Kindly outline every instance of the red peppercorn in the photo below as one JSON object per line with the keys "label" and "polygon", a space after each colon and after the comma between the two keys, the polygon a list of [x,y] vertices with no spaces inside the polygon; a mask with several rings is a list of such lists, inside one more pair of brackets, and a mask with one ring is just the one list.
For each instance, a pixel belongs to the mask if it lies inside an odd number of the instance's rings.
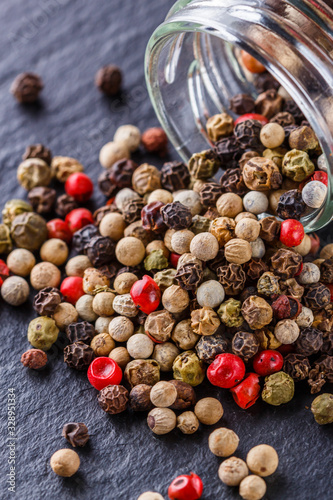
{"label": "red peppercorn", "polygon": [[305,235],[304,230],[302,223],[294,219],[287,219],[282,221],[281,225],[280,234],[280,240],[285,246],[289,247],[293,247],[299,245],[302,241]]}
{"label": "red peppercorn", "polygon": [[83,278],[79,277],[66,277],[61,284],[60,291],[64,297],[65,301],[75,305],[79,298],[85,294],[83,287]]}
{"label": "red peppercorn", "polygon": [[326,285],[329,289],[331,294],[331,302],[333,302],[333,284],[328,284]]}
{"label": "red peppercorn", "polygon": [[93,184],[90,178],[85,174],[81,172],[75,172],[69,176],[65,183],[65,190],[68,195],[73,197],[76,201],[81,202],[86,202],[91,198],[94,188]]}
{"label": "red peppercorn", "polygon": [[105,204],[107,206],[112,205],[114,203],[115,199],[115,197],[111,197],[110,200],[109,198]]}
{"label": "red peppercorn", "polygon": [[0,278],[2,279],[2,283],[6,278],[8,278],[10,274],[10,271],[4,260],[0,259]]}
{"label": "red peppercorn", "polygon": [[157,232],[162,232],[166,230],[166,226],[163,220],[160,210],[164,205],[164,203],[159,201],[153,201],[147,205],[142,208],[141,212],[141,216],[142,226],[145,230]]}
{"label": "red peppercorn", "polygon": [[101,356],[94,359],[89,366],[87,373],[88,379],[93,387],[100,391],[104,388],[109,385],[119,385],[122,379],[122,370],[114,360],[110,358]]}
{"label": "red peppercorn", "polygon": [[181,475],[174,479],[170,485],[168,489],[168,495],[171,500],[197,500],[201,498],[203,490],[203,484],[201,478],[197,475],[191,472],[190,475]]}
{"label": "red peppercorn", "polygon": [[259,121],[262,125],[264,125],[268,123],[268,119],[264,116],[260,114],[254,113],[248,113],[243,115],[242,115],[237,118],[234,123],[234,127],[235,126],[244,121],[249,120],[255,120]]}
{"label": "red peppercorn", "polygon": [[0,289],[3,283],[3,281],[1,277],[0,280]]}
{"label": "red peppercorn", "polygon": [[177,267],[178,261],[180,257],[180,255],[176,253],[172,252],[171,251],[169,258],[169,262],[172,267],[176,269]]}
{"label": "red peppercorn", "polygon": [[303,262],[301,262],[300,265],[299,269],[294,275],[294,277],[299,276],[301,273],[303,269]]}
{"label": "red peppercorn", "polygon": [[266,70],[265,66],[261,63],[255,58],[244,50],[242,50],[241,53],[241,58],[242,62],[246,69],[252,73],[256,74],[265,72]]}
{"label": "red peppercorn", "polygon": [[280,346],[276,350],[284,356],[285,356],[295,351],[295,348],[293,344],[284,344]]}
{"label": "red peppercorn", "polygon": [[72,238],[72,233],[68,225],[64,220],[57,218],[58,219],[53,219],[48,222],[47,221],[48,237],[49,239],[53,238],[57,238],[62,240],[66,242],[66,243],[70,243],[70,242]]}
{"label": "red peppercorn", "polygon": [[72,233],[74,233],[80,229],[81,229],[87,225],[95,223],[92,213],[88,209],[84,208],[77,208],[68,213],[65,220],[69,227]]}
{"label": "red peppercorn", "polygon": [[238,384],[244,377],[245,373],[245,365],[243,361],[239,356],[232,354],[224,353],[217,356],[211,365],[207,368],[207,376],[210,382],[214,385],[223,388],[231,388]]}
{"label": "red peppercorn", "polygon": [[246,409],[252,406],[256,402],[259,397],[261,388],[259,382],[259,376],[255,373],[249,373],[244,380],[230,390],[235,401],[242,409]]}
{"label": "red peppercorn", "polygon": [[142,279],[135,282],[130,290],[130,294],[132,299],[134,303],[140,310],[146,314],[150,314],[152,312],[156,310],[160,302],[161,296],[161,292],[156,282],[148,275],[144,275]]}
{"label": "red peppercorn", "polygon": [[283,357],[280,352],[273,350],[265,350],[256,354],[253,359],[253,368],[256,373],[261,376],[267,376],[281,370],[283,366],[284,360],[283,362]]}

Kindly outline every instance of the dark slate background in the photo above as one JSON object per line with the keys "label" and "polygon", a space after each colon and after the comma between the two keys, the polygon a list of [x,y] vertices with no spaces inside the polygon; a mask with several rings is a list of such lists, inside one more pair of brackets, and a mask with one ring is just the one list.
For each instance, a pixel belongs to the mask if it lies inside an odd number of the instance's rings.
{"label": "dark slate background", "polygon": [[[132,123],[143,129],[157,124],[145,87],[143,63],[145,46],[153,30],[164,18],[174,0],[124,0],[97,0],[84,2],[77,0],[11,0],[0,4],[1,21],[0,40],[0,138],[1,206],[12,197],[23,197],[27,194],[16,184],[16,169],[26,145],[41,142],[49,146],[54,154],[74,156],[82,163],[95,182],[101,170],[98,161],[98,153],[101,146],[112,138],[115,130],[121,124]],[[238,499],[237,489],[226,488],[218,479],[217,472],[220,460],[209,452],[207,440],[212,428],[203,426],[194,436],[185,436],[177,431],[164,437],[156,437],[148,430],[144,415],[127,413],[112,417],[101,411],[97,403],[96,392],[89,384],[85,376],[68,369],[62,360],[62,346],[58,345],[50,353],[50,367],[41,374],[29,371],[20,364],[20,356],[29,346],[26,337],[28,323],[34,316],[30,303],[17,310],[0,303],[1,333],[1,448],[2,458],[0,499],[19,498],[24,500],[79,499],[135,500],[145,490],[156,490],[166,497],[168,484],[177,474],[195,471],[204,481],[204,500]],[[267,500],[307,500],[332,498],[332,426],[320,427],[315,423],[309,408],[314,397],[310,395],[306,384],[297,386],[297,395],[289,405],[275,408],[260,402],[246,412],[236,406],[229,393],[204,384],[197,391],[200,396],[207,395],[218,397],[224,405],[225,413],[220,425],[231,427],[241,437],[237,455],[243,458],[252,446],[262,443],[272,444],[279,452],[280,462],[277,472],[267,479]],[[50,469],[49,460],[53,452],[69,445],[61,436],[62,426],[69,421],[82,421],[87,424],[91,437],[89,444],[79,451],[82,466],[74,478],[64,479],[56,476]],[[45,87],[40,104],[26,107],[18,105],[9,93],[10,84],[17,73],[29,70],[42,75]],[[122,66],[125,81],[122,99],[107,100],[94,87],[94,76],[97,69],[108,62]],[[15,389],[17,418],[16,447],[16,494],[7,491],[8,471],[7,392],[10,387]],[[160,166],[160,160],[139,153],[137,161],[148,160]],[[104,198],[96,192],[93,198],[96,204],[102,204]],[[330,240],[328,228],[322,233]]]}

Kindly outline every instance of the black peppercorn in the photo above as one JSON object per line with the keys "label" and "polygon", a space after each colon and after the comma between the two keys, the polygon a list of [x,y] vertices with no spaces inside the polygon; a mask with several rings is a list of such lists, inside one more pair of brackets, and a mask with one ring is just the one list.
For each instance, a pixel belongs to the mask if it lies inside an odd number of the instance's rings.
{"label": "black peppercorn", "polygon": [[240,331],[236,332],[232,340],[232,352],[247,361],[251,358],[259,351],[260,343],[255,334],[248,332]]}
{"label": "black peppercorn", "polygon": [[305,116],[297,105],[293,100],[290,99],[285,101],[283,107],[283,111],[286,112],[290,113],[294,118],[297,125],[300,125],[303,120],[305,120]]}
{"label": "black peppercorn", "polygon": [[141,219],[141,212],[143,208],[145,205],[145,203],[143,199],[133,199],[128,202],[127,202],[123,208],[122,213],[124,220],[129,224]]}
{"label": "black peppercorn", "polygon": [[121,159],[113,164],[108,170],[108,176],[110,181],[120,189],[127,188],[125,187],[132,188],[132,177],[134,172],[138,166],[135,162],[129,159]]}
{"label": "black peppercorn", "polygon": [[287,127],[291,125],[295,125],[295,120],[292,114],[288,112],[280,112],[273,116],[270,120],[271,123],[276,123],[282,126],[283,127]]}
{"label": "black peppercorn", "polygon": [[271,258],[271,267],[273,272],[278,275],[281,279],[286,280],[295,276],[295,275],[300,269],[302,262],[302,256],[296,252],[286,249],[282,248],[275,252]]}
{"label": "black peppercorn", "polygon": [[312,327],[308,327],[301,330],[298,338],[295,343],[296,351],[298,353],[306,356],[310,356],[317,353],[321,349],[323,342],[323,332],[317,329]]}
{"label": "black peppercorn", "polygon": [[120,91],[122,82],[122,72],[117,66],[113,65],[108,65],[99,69],[96,75],[95,79],[95,83],[99,90],[108,96],[113,96],[117,95]]}
{"label": "black peppercorn", "polygon": [[275,217],[271,216],[267,217],[263,218],[265,219],[260,220],[260,232],[259,236],[265,241],[271,243],[278,240],[279,238],[281,226],[281,222],[276,219]]}
{"label": "black peppercorn", "polygon": [[82,342],[78,341],[73,343],[69,345],[64,348],[64,360],[66,364],[70,367],[75,369],[79,371],[83,371],[87,370],[94,357],[94,353],[93,349],[86,344]]}
{"label": "black peppercorn", "polygon": [[197,355],[200,360],[210,364],[214,361],[215,357],[220,354],[228,352],[228,343],[223,334],[215,333],[217,334],[206,336],[202,336],[195,348]]}
{"label": "black peppercorn", "polygon": [[320,266],[321,280],[323,282],[328,284],[332,284],[333,282],[333,259],[331,258],[323,261]]}
{"label": "black peppercorn", "polygon": [[89,435],[87,426],[83,423],[68,423],[64,425],[62,432],[62,436],[74,447],[81,447],[85,446],[89,439]]}
{"label": "black peppercorn", "polygon": [[242,149],[251,149],[258,150],[259,152],[263,150],[263,146],[260,140],[260,133],[262,125],[258,120],[248,119],[236,125],[234,132],[236,138]]}
{"label": "black peppercorn", "polygon": [[242,303],[243,302],[249,297],[253,295],[258,295],[258,292],[257,287],[251,286],[244,288],[239,297],[239,299]]}
{"label": "black peppercorn", "polygon": [[96,334],[94,326],[86,321],[80,322],[72,323],[66,327],[66,334],[71,344],[72,343],[80,341],[86,344],[90,344],[91,341]]}
{"label": "black peppercorn", "polygon": [[220,183],[222,187],[225,192],[231,192],[237,194],[241,196],[249,191],[244,182],[242,174],[240,168],[230,168],[222,175]]}
{"label": "black peppercorn", "polygon": [[134,411],[149,411],[154,407],[150,400],[150,394],[152,387],[146,384],[139,384],[131,389],[129,396],[129,402],[130,408]]}
{"label": "black peppercorn", "polygon": [[223,193],[224,191],[223,189],[218,183],[214,182],[209,182],[204,184],[200,190],[199,194],[200,196],[200,201],[203,206],[207,208],[211,206],[215,206],[218,199]]}
{"label": "black peppercorn", "polygon": [[222,139],[215,144],[214,150],[221,162],[222,168],[226,169],[229,168],[237,167],[237,160],[239,159],[243,152],[240,144],[235,136],[230,136],[232,137],[227,137]]}
{"label": "black peppercorn", "polygon": [[217,268],[217,273],[218,281],[222,284],[227,295],[238,295],[243,289],[245,285],[246,279],[246,275],[241,265],[231,263]]}
{"label": "black peppercorn", "polygon": [[287,191],[281,195],[276,209],[277,215],[283,219],[294,219],[299,220],[304,214],[306,210],[306,205],[303,200],[301,191],[297,189],[292,189],[294,190]]}
{"label": "black peppercorn", "polygon": [[284,359],[283,371],[289,375],[296,381],[300,381],[305,379],[308,377],[311,366],[307,357],[303,355],[299,354],[289,353]]}
{"label": "black peppercorn", "polygon": [[162,218],[167,227],[171,229],[180,230],[188,228],[191,224],[192,220],[192,215],[190,209],[181,203],[177,201],[162,206],[161,211]]}
{"label": "black peppercorn", "polygon": [[308,384],[310,385],[312,394],[319,392],[324,384],[328,381],[328,382],[333,383],[333,356],[323,355],[315,362],[312,370],[310,370]]}
{"label": "black peppercorn", "polygon": [[220,248],[215,258],[207,262],[207,265],[210,270],[215,273],[216,273],[218,268],[227,264],[224,253],[224,248]]}
{"label": "black peppercorn", "polygon": [[107,197],[108,198],[115,196],[118,190],[118,188],[114,182],[110,179],[109,171],[107,170],[103,172],[102,173],[98,178],[98,184],[99,188],[103,195]]}
{"label": "black peppercorn", "polygon": [[76,252],[80,254],[83,253],[85,247],[90,241],[93,238],[99,234],[98,228],[93,225],[94,224],[90,224],[75,232],[73,236],[72,243],[72,247]]}
{"label": "black peppercorn", "polygon": [[95,236],[86,244],[84,248],[84,252],[87,256],[94,266],[100,266],[111,263],[114,258],[115,254],[115,249],[116,243],[106,236]]}
{"label": "black peppercorn", "polygon": [[184,163],[176,161],[168,162],[164,164],[161,170],[161,184],[163,188],[168,190],[172,192],[187,188],[190,182],[190,176],[189,171],[187,167]]}
{"label": "black peppercorn", "polygon": [[127,389],[121,385],[109,385],[104,388],[99,392],[98,397],[98,402],[101,408],[106,412],[110,414],[117,414],[122,412],[126,410],[129,398],[129,394]]}
{"label": "black peppercorn", "polygon": [[197,263],[189,263],[179,267],[175,276],[176,281],[180,287],[186,290],[195,290],[203,280],[203,273],[202,266]]}
{"label": "black peppercorn", "polygon": [[100,272],[110,280],[110,284],[112,281],[116,276],[119,271],[119,264],[117,263],[118,264],[110,263],[112,264],[107,264],[97,267],[98,271]]}
{"label": "black peppercorn", "polygon": [[28,194],[28,199],[33,208],[34,211],[40,214],[46,214],[52,211],[56,196],[56,192],[53,188],[38,186],[31,189]]}
{"label": "black peppercorn", "polygon": [[263,73],[256,76],[255,85],[256,88],[258,93],[260,94],[270,89],[274,89],[278,90],[280,86],[280,84],[270,73],[266,72]]}
{"label": "black peppercorn", "polygon": [[65,218],[68,213],[77,208],[78,208],[78,205],[76,201],[72,196],[65,194],[63,194],[57,198],[55,207],[55,211],[59,217]]}
{"label": "black peppercorn", "polygon": [[[283,98],[278,94],[276,89],[268,89],[262,93],[258,96],[255,102],[255,111],[269,119],[275,115],[280,112],[283,104]],[[283,109],[287,112],[289,110]]]}
{"label": "black peppercorn", "polygon": [[52,156],[51,150],[45,146],[41,144],[36,144],[32,145],[28,145],[22,157],[23,160],[30,158],[37,158],[41,159],[47,163],[49,165],[51,164]]}
{"label": "black peppercorn", "polygon": [[237,94],[230,99],[230,110],[237,114],[241,115],[253,112],[255,107],[255,103],[253,98],[251,95],[245,94]]}
{"label": "black peppercorn", "polygon": [[306,306],[313,310],[318,310],[323,308],[330,303],[331,297],[329,288],[323,284],[319,282],[320,283],[315,283],[306,288],[303,298]]}
{"label": "black peppercorn", "polygon": [[327,354],[331,356],[333,355],[333,331],[329,331],[329,332],[324,333],[323,338],[323,344],[321,348],[321,352]]}
{"label": "black peppercorn", "polygon": [[247,277],[254,281],[258,280],[262,274],[268,271],[268,267],[266,263],[261,259],[257,258],[253,258],[244,265],[244,269],[246,273]]}
{"label": "black peppercorn", "polygon": [[37,101],[39,95],[43,88],[43,83],[39,75],[32,73],[27,72],[18,75],[13,82],[10,89],[11,92],[19,103],[33,103]]}
{"label": "black peppercorn", "polygon": [[146,231],[153,231],[157,233],[166,231],[166,226],[162,217],[161,208],[165,206],[162,202],[158,201],[154,201],[144,206],[141,212],[141,216],[142,226]]}
{"label": "black peppercorn", "polygon": [[46,287],[38,292],[35,296],[33,302],[33,307],[36,312],[41,316],[51,316],[55,311],[58,306],[61,302],[62,298],[60,291],[56,288],[50,287]]}

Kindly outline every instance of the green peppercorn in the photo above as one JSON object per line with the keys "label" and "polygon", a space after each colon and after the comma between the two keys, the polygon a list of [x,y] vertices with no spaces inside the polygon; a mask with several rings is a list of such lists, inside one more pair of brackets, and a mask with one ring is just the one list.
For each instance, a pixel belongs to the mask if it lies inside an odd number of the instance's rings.
{"label": "green peppercorn", "polygon": [[25,212],[32,212],[32,206],[24,200],[18,199],[14,199],[7,201],[2,211],[3,223],[10,227],[13,220],[16,216],[21,214]]}
{"label": "green peppercorn", "polygon": [[12,243],[10,235],[10,231],[7,225],[3,224],[0,224],[0,254],[5,253],[9,253],[12,249]]}
{"label": "green peppercorn", "polygon": [[174,379],[183,381],[193,386],[199,385],[204,379],[205,375],[205,371],[203,362],[199,360],[198,356],[192,351],[185,351],[177,356],[174,361],[173,366],[173,371]]}
{"label": "green peppercorn", "polygon": [[47,186],[50,184],[52,176],[50,167],[46,162],[39,158],[30,158],[23,161],[19,166],[17,172],[17,177],[18,181],[22,187],[29,191],[33,188],[39,186]]}
{"label": "green peppercorn", "polygon": [[144,266],[147,271],[158,269],[159,270],[167,268],[169,264],[168,260],[165,256],[163,252],[164,251],[160,249],[158,250],[153,250],[144,260]]}
{"label": "green peppercorn", "polygon": [[213,176],[218,170],[221,165],[219,160],[215,154],[212,150],[206,150],[199,153],[196,153],[190,158],[188,166],[189,171],[192,177],[196,179],[208,179]]}
{"label": "green peppercorn", "polygon": [[314,399],[311,406],[311,410],[317,423],[320,425],[323,425],[333,423],[333,394],[323,393]]}
{"label": "green peppercorn", "polygon": [[189,229],[196,235],[203,232],[209,232],[210,227],[211,223],[211,220],[203,216],[197,215],[195,215],[192,219],[192,223]]}
{"label": "green peppercorn", "polygon": [[282,166],[282,173],[287,177],[297,182],[301,182],[313,173],[315,169],[314,165],[310,159],[308,154],[304,151],[294,149],[288,152],[287,152],[283,159]]}
{"label": "green peppercorn", "polygon": [[41,316],[31,321],[28,328],[28,340],[33,347],[46,351],[49,350],[56,340],[57,340],[59,331],[54,320],[46,316]]}
{"label": "green peppercorn", "polygon": [[41,216],[35,213],[27,212],[16,216],[12,223],[11,232],[12,239],[17,247],[27,249],[31,251],[38,250],[47,238],[48,232],[46,222]]}
{"label": "green peppercorn", "polygon": [[267,403],[276,406],[289,402],[293,398],[294,394],[294,381],[291,376],[284,372],[281,371],[268,376],[265,379],[265,384],[262,393],[262,399]]}
{"label": "green peppercorn", "polygon": [[264,272],[259,279],[257,283],[257,288],[259,293],[263,295],[270,296],[273,294],[277,294],[279,295],[281,293],[279,283],[279,277],[275,275],[271,272]]}
{"label": "green peppercorn", "polygon": [[217,312],[220,317],[221,321],[228,327],[237,327],[241,326],[244,320],[241,314],[241,302],[235,299],[231,298],[221,304]]}
{"label": "green peppercorn", "polygon": [[288,150],[281,147],[277,148],[264,150],[263,155],[263,157],[267,158],[273,161],[280,169],[282,166],[282,162],[284,157]]}
{"label": "green peppercorn", "polygon": [[154,276],[154,280],[157,284],[162,292],[167,288],[170,286],[177,284],[175,277],[177,273],[178,272],[174,269],[170,268],[171,269],[165,269],[156,273]]}

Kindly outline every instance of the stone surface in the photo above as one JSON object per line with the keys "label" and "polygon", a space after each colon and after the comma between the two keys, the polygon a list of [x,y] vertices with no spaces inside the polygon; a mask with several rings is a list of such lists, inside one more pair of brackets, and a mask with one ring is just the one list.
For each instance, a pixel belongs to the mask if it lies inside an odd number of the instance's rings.
{"label": "stone surface", "polygon": [[[97,392],[90,386],[85,374],[72,371],[63,363],[61,342],[49,352],[50,364],[44,372],[37,373],[24,368],[20,362],[20,355],[30,347],[26,339],[27,323],[35,316],[30,302],[18,310],[0,303],[1,335],[1,450],[3,456],[0,499],[20,498],[26,500],[72,499],[91,500],[97,499],[134,500],[145,490],[157,490],[167,499],[167,486],[176,475],[193,471],[201,476],[205,486],[203,500],[238,499],[237,489],[224,486],[218,479],[217,472],[221,460],[208,450],[208,434],[221,425],[229,427],[239,435],[240,443],[236,455],[244,459],[252,446],[262,443],[273,445],[279,454],[280,462],[277,472],[267,479],[267,497],[271,500],[324,500],[330,498],[331,472],[332,426],[317,426],[309,409],[313,399],[306,384],[297,384],[295,398],[289,405],[275,408],[260,402],[246,412],[238,408],[227,391],[220,390],[205,383],[196,390],[199,396],[217,396],[226,410],[220,423],[211,428],[203,426],[195,435],[186,436],[177,431],[161,438],[152,434],[146,424],[146,415],[127,413],[110,416],[101,411],[97,402]],[[40,142],[50,147],[54,155],[70,155],[81,161],[95,182],[102,169],[97,161],[100,146],[111,140],[118,125],[133,123],[141,129],[158,125],[145,88],[143,62],[145,46],[152,31],[164,18],[174,0],[145,0],[135,1],[97,0],[82,3],[78,0],[13,0],[1,3],[0,60],[0,176],[1,206],[12,197],[25,197],[27,193],[16,183],[16,168],[27,145]],[[86,447],[77,450],[81,460],[80,471],[71,478],[58,478],[49,467],[50,456],[58,449],[70,446],[61,435],[63,425],[70,421],[84,422],[88,427],[91,438]],[[35,71],[43,77],[45,87],[38,105],[20,106],[9,93],[10,84],[16,75],[24,71]],[[124,92],[121,98],[107,99],[94,88],[94,74],[100,66],[109,63],[120,64],[124,73]],[[16,397],[16,495],[8,491],[9,455],[6,407],[9,388],[14,388]],[[148,161],[159,166],[162,162],[151,155],[135,154],[137,161]],[[96,190],[93,204],[102,204],[103,196]],[[332,391],[331,387],[325,386],[325,392]],[[173,151],[169,157],[178,158]],[[329,236],[329,229],[321,233]]]}

